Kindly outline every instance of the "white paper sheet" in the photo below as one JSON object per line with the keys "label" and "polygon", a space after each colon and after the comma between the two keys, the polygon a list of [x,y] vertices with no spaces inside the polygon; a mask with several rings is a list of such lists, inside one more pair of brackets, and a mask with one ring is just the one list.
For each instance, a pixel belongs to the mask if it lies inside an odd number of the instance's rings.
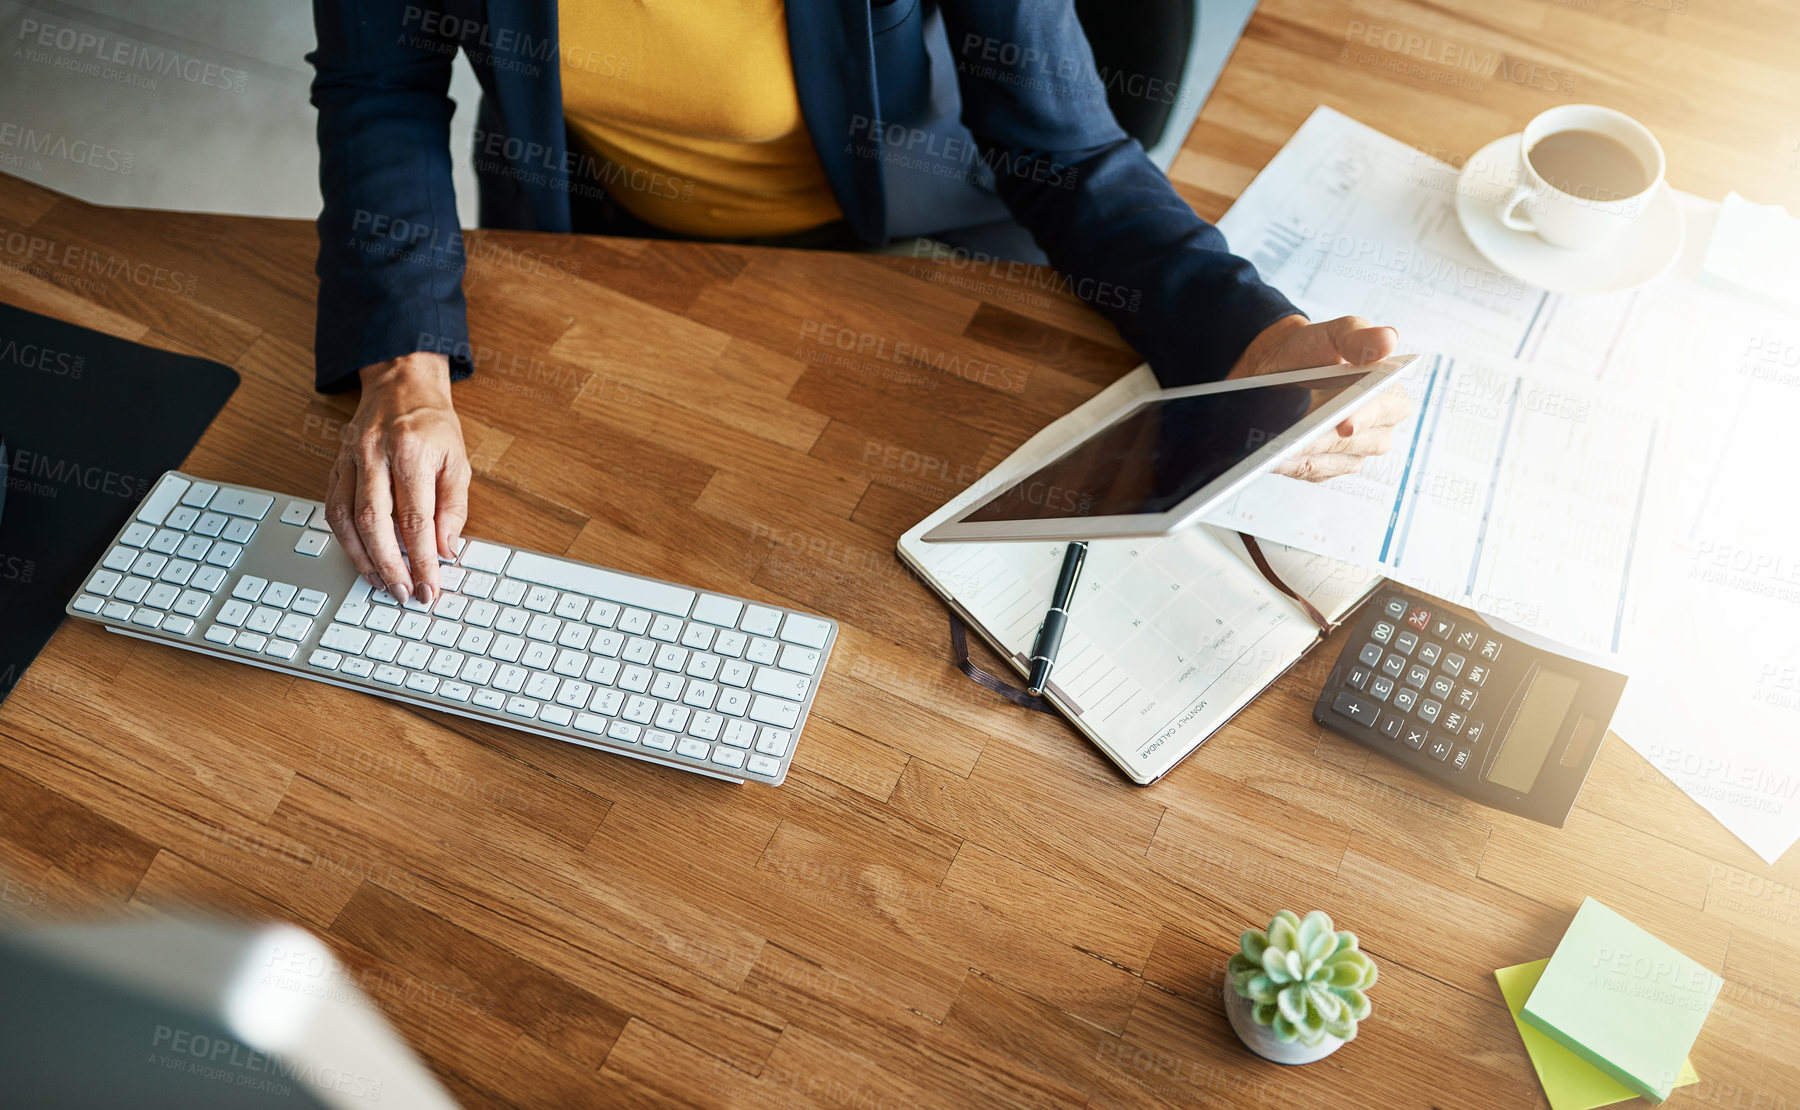
{"label": "white paper sheet", "polygon": [[[1671,272],[1638,290],[1590,298],[1551,294],[1493,270],[1463,235],[1454,212],[1456,169],[1331,110],[1319,108],[1219,223],[1232,244],[1315,320],[1355,313],[1400,329],[1403,351],[1443,352],[1462,361],[1508,365],[1544,384],[1597,385],[1608,404],[1648,410],[1656,421],[1644,460],[1631,426],[1607,419],[1584,429],[1602,503],[1610,506],[1631,467],[1642,490],[1615,636],[1607,640],[1560,626],[1592,627],[1599,604],[1573,594],[1560,574],[1526,575],[1469,603],[1535,638],[1528,625],[1632,676],[1612,728],[1770,863],[1800,838],[1800,508],[1792,455],[1800,420],[1800,315],[1701,280],[1720,206],[1677,193],[1688,231],[1683,255]],[[1341,552],[1364,533],[1336,523],[1331,513],[1356,503],[1355,479],[1329,497],[1282,492],[1272,477],[1245,529],[1313,550]],[[1528,511],[1521,505],[1515,520],[1525,541],[1534,514],[1570,545],[1608,556],[1619,542],[1616,513]],[[1381,485],[1388,462],[1371,467],[1371,485]],[[1347,535],[1324,544],[1323,533],[1342,527]]]}

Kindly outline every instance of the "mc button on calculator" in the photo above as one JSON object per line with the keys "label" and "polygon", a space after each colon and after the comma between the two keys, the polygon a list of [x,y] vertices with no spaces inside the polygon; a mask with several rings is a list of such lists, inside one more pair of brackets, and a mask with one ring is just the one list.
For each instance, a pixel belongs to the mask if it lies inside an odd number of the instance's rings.
{"label": "mc button on calculator", "polygon": [[1593,762],[1626,680],[1621,675],[1515,641],[1441,602],[1391,587],[1381,590],[1358,619],[1315,707],[1316,722],[1402,763],[1476,801],[1561,828]]}

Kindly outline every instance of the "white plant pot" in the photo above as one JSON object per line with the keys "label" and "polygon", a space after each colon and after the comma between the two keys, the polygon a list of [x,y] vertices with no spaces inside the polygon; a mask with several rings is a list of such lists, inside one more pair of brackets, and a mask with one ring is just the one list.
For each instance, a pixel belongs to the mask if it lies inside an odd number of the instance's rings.
{"label": "white plant pot", "polygon": [[1297,1041],[1283,1042],[1277,1038],[1271,1027],[1256,1023],[1253,1016],[1253,1003],[1239,995],[1233,985],[1230,974],[1223,975],[1222,993],[1226,1014],[1232,1027],[1246,1047],[1259,1056],[1276,1063],[1290,1065],[1307,1064],[1324,1058],[1343,1046],[1344,1041],[1327,1033],[1318,1045],[1308,1046]]}

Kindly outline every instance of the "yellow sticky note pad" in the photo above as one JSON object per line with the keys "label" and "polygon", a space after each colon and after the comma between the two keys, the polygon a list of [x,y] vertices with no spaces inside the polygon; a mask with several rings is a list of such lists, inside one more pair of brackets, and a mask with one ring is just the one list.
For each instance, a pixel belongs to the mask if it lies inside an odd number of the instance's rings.
{"label": "yellow sticky note pad", "polygon": [[[1520,1013],[1549,961],[1545,959],[1497,970],[1495,976],[1538,1076],[1552,1110],[1589,1110],[1636,1097],[1636,1093],[1610,1077],[1520,1018]],[[1698,1077],[1689,1060],[1684,1060],[1674,1086],[1679,1087],[1695,1083]]]}

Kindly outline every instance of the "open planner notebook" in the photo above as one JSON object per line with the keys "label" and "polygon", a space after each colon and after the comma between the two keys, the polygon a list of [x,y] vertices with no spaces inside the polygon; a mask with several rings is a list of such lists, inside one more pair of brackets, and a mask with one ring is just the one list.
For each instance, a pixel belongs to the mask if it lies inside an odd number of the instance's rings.
{"label": "open planner notebook", "polygon": [[[1202,525],[1160,538],[1092,541],[1047,695],[1069,720],[1138,784],[1155,782],[1223,725],[1322,638],[1324,631],[1302,605],[1259,571],[1243,541],[1234,533]],[[1065,545],[1060,542],[923,543],[919,536],[984,493],[1036,467],[1130,398],[1159,388],[1148,366],[1141,366],[1083,405],[1039,432],[978,482],[903,535],[897,546],[900,557],[1023,676],[1030,647],[1051,599]],[[1351,564],[1264,542],[1260,551],[1277,579],[1334,625],[1382,579]]]}

